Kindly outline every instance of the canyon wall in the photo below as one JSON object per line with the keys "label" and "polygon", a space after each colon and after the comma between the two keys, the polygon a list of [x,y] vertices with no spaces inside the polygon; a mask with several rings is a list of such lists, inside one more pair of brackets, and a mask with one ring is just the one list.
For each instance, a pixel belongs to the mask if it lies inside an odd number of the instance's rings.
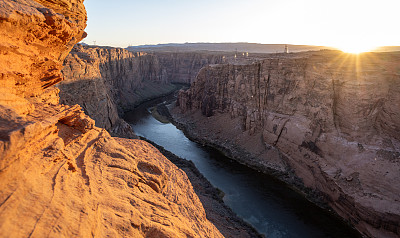
{"label": "canyon wall", "polygon": [[134,137],[131,127],[119,117],[124,114],[123,112],[144,101],[153,97],[168,93],[174,90],[175,86],[167,83],[166,78],[155,57],[144,53],[133,53],[121,48],[84,46],[78,44],[73,49],[64,62],[65,67],[61,70],[66,79],[57,86],[60,90],[60,98],[62,103],[70,105],[79,104],[89,116],[96,120],[96,126],[104,128],[114,135],[131,138]]}
{"label": "canyon wall", "polygon": [[227,53],[221,52],[203,52],[199,51],[195,52],[158,52],[156,51],[152,53],[158,60],[162,68],[165,73],[166,79],[169,82],[188,84],[192,83],[196,78],[197,75],[201,68],[208,65],[213,64],[219,64],[225,61],[224,55]]}
{"label": "canyon wall", "polygon": [[357,228],[362,234],[372,237],[398,237],[400,233],[400,186],[397,181],[400,171],[400,53],[370,53],[356,56],[333,51],[322,51],[293,54],[283,54],[277,58],[265,59],[256,63],[244,65],[214,65],[203,68],[189,90],[180,91],[177,102],[178,108],[173,109],[175,120],[183,125],[189,135],[205,144],[212,145],[244,164],[265,172],[272,173],[306,193],[308,197],[323,206],[327,205]]}
{"label": "canyon wall", "polygon": [[222,63],[222,55],[215,55],[207,53],[154,53],[132,52],[119,48],[91,46],[77,44],[72,50],[65,60],[62,72],[66,79],[56,86],[60,89],[60,102],[69,105],[79,104],[89,116],[96,121],[96,126],[104,128],[113,135],[131,138],[135,137],[133,132],[129,125],[120,118],[123,114],[144,101],[170,93],[176,90],[178,86],[171,83],[188,84],[192,81],[203,66],[212,63]]}
{"label": "canyon wall", "polygon": [[52,86],[63,79],[61,72],[62,64],[74,44],[85,37],[86,15],[83,0],[6,0],[0,2],[0,180],[0,236],[5,237],[197,237],[222,237],[221,233],[207,220],[205,212],[186,175],[149,144],[143,141],[110,137],[109,132],[95,126],[95,122],[85,114],[77,104],[70,106],[59,104],[58,89]]}

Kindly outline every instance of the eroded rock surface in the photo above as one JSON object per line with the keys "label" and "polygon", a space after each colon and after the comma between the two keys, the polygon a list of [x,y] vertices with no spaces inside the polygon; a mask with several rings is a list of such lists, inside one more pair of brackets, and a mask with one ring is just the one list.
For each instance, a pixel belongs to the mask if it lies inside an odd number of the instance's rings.
{"label": "eroded rock surface", "polygon": [[94,236],[103,237],[107,236],[154,237],[214,237],[221,236],[218,231],[207,219],[201,203],[195,194],[185,173],[178,169],[163,156],[155,148],[143,141],[113,138],[104,130],[94,126],[94,121],[87,117],[78,106],[46,106],[36,105],[36,110],[18,124],[22,125],[19,130],[13,130],[2,154],[0,173],[1,186],[0,229],[3,237],[51,236],[78,237]]}
{"label": "eroded rock surface", "polygon": [[[66,0],[52,1],[27,1],[3,1],[0,3],[1,25],[1,35],[2,39],[0,58],[2,73],[0,77],[1,87],[2,101],[9,97],[3,93],[8,93],[23,97],[33,97],[42,93],[44,89],[48,88],[62,80],[62,75],[60,71],[62,67],[62,61],[66,56],[75,43],[79,42],[87,34],[83,31],[86,26],[86,12],[82,4],[83,1],[70,1]],[[50,7],[57,4],[57,8]]]}
{"label": "eroded rock surface", "polygon": [[70,106],[58,104],[58,89],[51,86],[62,79],[61,68],[64,59],[74,44],[85,35],[86,16],[83,1],[65,0],[13,0],[0,1],[0,96],[0,236],[5,237],[184,237],[223,237],[220,233],[207,219],[203,208],[184,172],[171,163],[156,149],[144,141],[116,138],[112,138],[108,132],[95,126],[95,121],[88,117],[78,105]]}
{"label": "eroded rock surface", "polygon": [[373,237],[398,237],[400,233],[400,187],[397,181],[400,171],[400,73],[400,53],[372,53],[354,56],[332,51],[321,52],[292,54],[245,65],[216,65],[203,68],[189,90],[180,92],[177,103],[179,108],[174,110],[175,120],[184,124],[190,135],[218,148],[243,163],[266,172],[273,173],[309,194],[314,201],[325,202],[344,218],[351,222],[361,233]]}

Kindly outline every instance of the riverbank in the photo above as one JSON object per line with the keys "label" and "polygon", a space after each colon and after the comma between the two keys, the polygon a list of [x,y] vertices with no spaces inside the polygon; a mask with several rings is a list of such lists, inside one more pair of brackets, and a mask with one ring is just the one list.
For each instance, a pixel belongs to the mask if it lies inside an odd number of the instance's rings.
{"label": "riverbank", "polygon": [[140,139],[147,141],[160,151],[162,154],[180,169],[184,171],[188,177],[192,185],[195,192],[202,203],[207,215],[207,219],[210,220],[225,237],[266,237],[261,235],[250,225],[237,216],[222,200],[223,192],[216,188],[201,174],[192,161],[181,158],[157,144],[145,138],[141,137]]}
{"label": "riverbank", "polygon": [[179,91],[181,89],[186,89],[191,86],[189,85],[191,84],[179,83],[169,83],[164,85],[157,84],[153,84],[155,83],[144,86],[145,87],[137,91],[138,96],[139,94],[138,100],[137,100],[127,108],[123,108],[125,114],[128,111],[133,110],[139,106],[151,104],[154,101],[156,101],[160,99],[167,99],[172,97],[170,96],[176,97],[176,95]]}
{"label": "riverbank", "polygon": [[[140,136],[140,139],[147,141],[160,151],[163,155],[179,168],[185,172],[191,183],[195,192],[201,201],[206,212],[207,217],[225,237],[265,237],[258,233],[251,225],[247,223],[227,206],[222,199],[223,197],[223,192],[212,185],[196,167],[193,162],[182,158],[167,150],[163,147],[150,140]],[[162,102],[171,102],[177,97],[171,93],[170,94],[148,100],[144,102],[135,108],[134,118],[129,118],[128,122],[132,123],[142,117],[144,113],[148,113],[147,108],[152,108],[150,112],[155,119],[163,123],[170,122],[172,118],[167,109]]]}
{"label": "riverbank", "polygon": [[[398,67],[399,54],[393,53],[366,54],[358,58],[335,51],[322,51],[294,54],[281,58],[268,58],[253,64],[239,65],[224,64],[205,67],[200,71],[196,80],[190,89],[180,91],[176,104],[183,119],[190,123],[194,123],[189,130],[195,130],[199,137],[210,143],[230,149],[236,146],[251,154],[244,163],[254,164],[263,171],[276,170],[290,175],[294,173],[307,188],[317,192],[317,196],[308,196],[325,202],[342,218],[352,224],[360,233],[369,237],[400,237],[400,187],[398,181],[400,166],[399,110],[395,107],[400,101],[399,95],[395,89],[399,88]],[[362,70],[363,74],[357,65],[363,65]],[[305,189],[306,195],[311,193]]]}
{"label": "riverbank", "polygon": [[[231,143],[227,138],[217,133],[213,133],[213,131],[218,131],[222,134],[223,127],[218,130],[207,130],[208,127],[214,123],[201,121],[196,115],[181,114],[171,106],[171,111],[163,105],[158,105],[158,113],[162,112],[164,116],[169,118],[176,127],[183,131],[186,136],[192,140],[204,146],[208,146],[216,149],[228,157],[247,167],[254,169],[260,172],[271,176],[285,183],[290,188],[298,193],[303,195],[306,199],[322,209],[324,211],[341,226],[346,227],[352,235],[352,237],[361,237],[360,233],[350,224],[337,214],[333,210],[328,204],[325,199],[324,194],[315,190],[305,187],[301,180],[284,164],[277,166],[270,166],[266,163],[260,166],[258,159],[268,157],[270,151],[247,151],[244,147]],[[252,148],[261,148],[257,144],[263,141],[249,140],[242,143],[252,144]],[[228,129],[230,121],[228,118],[223,118]]]}
{"label": "riverbank", "polygon": [[[183,158],[193,161],[198,169],[212,184],[225,193],[223,200],[236,214],[255,227],[257,231],[270,237],[360,237],[359,233],[350,228],[339,219],[334,217],[327,209],[322,209],[316,206],[285,183],[273,176],[254,170],[227,157],[202,143],[190,141],[184,133],[174,125],[162,123],[151,115],[148,109],[155,104],[151,104],[145,109],[142,115],[137,118],[141,111],[132,112],[127,121],[131,122],[133,118],[138,119],[131,124],[139,135],[150,139]],[[171,100],[159,100],[159,104],[155,109],[158,113],[169,119],[173,119],[168,110]]]}
{"label": "riverbank", "polygon": [[[236,144],[229,142],[226,138],[213,133],[200,125],[196,119],[196,115],[181,115],[175,107],[171,111],[164,105],[159,105],[157,108],[157,112],[167,118],[179,129],[183,131],[186,136],[192,140],[205,146],[208,146],[219,151],[229,158],[233,159],[243,165],[274,177],[287,184],[294,190],[306,197],[310,201],[322,208],[328,210],[330,209],[320,193],[317,191],[307,188],[288,166],[281,161],[275,163],[270,163],[266,162],[260,165],[259,160],[267,157],[271,151],[264,150],[262,151],[250,151]],[[261,148],[262,141],[253,140],[246,142],[253,145],[252,148]],[[284,156],[275,150],[271,153],[276,153],[279,157]],[[201,118],[198,114],[197,118]],[[274,148],[269,149],[274,150]]]}

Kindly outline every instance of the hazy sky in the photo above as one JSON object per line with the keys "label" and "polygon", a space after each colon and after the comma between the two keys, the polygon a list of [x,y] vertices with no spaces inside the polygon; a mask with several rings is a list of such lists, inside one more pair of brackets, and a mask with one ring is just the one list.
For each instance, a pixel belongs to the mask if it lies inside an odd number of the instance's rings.
{"label": "hazy sky", "polygon": [[280,0],[204,0],[200,1],[180,0],[85,0],[85,4],[88,14],[88,25],[86,29],[88,36],[84,41],[91,45],[95,40],[98,45],[105,45],[125,47],[129,45],[168,43],[201,42],[237,42],[270,43],[307,44],[341,47],[352,47],[390,45],[400,45],[400,0]]}

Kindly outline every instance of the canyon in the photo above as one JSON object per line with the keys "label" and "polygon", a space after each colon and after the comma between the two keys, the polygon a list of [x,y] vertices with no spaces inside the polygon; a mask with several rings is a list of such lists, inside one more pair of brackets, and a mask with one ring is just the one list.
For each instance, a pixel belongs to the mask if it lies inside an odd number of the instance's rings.
{"label": "canyon", "polygon": [[369,237],[398,237],[400,233],[400,185],[396,182],[400,172],[400,95],[400,52],[382,53],[367,53],[360,55],[352,55],[334,51],[316,51],[291,54],[282,54],[250,63],[236,63],[212,65],[203,68],[190,88],[179,92],[176,108],[172,110],[175,124],[182,128],[189,137],[199,142],[216,148],[243,164],[279,178],[305,194],[308,198],[328,210],[332,210],[350,223],[362,234]]}
{"label": "canyon", "polygon": [[[182,84],[191,86],[186,90],[180,90],[175,108],[171,112],[173,122],[191,138],[202,144],[212,146],[238,162],[279,178],[320,206],[340,216],[366,237],[398,237],[400,233],[400,187],[397,181],[400,171],[400,54],[396,52],[363,54],[358,56],[327,50],[282,54],[261,54],[250,57],[233,57],[234,52],[140,51],[76,44],[84,38],[87,16],[82,0],[6,0],[0,3],[0,209],[0,232],[3,237],[52,236],[214,237],[230,236],[255,237],[257,232],[230,226],[241,223],[240,219],[222,218],[218,212],[208,213],[200,200],[210,201],[207,192],[217,190],[209,184],[204,189],[204,182],[197,182],[192,186],[191,177],[203,177],[191,164],[158,147],[178,164],[182,164],[182,171],[152,145],[137,138],[130,125],[122,119],[125,112],[148,100],[175,92]],[[201,195],[195,193],[194,186],[205,190]],[[210,223],[209,216],[221,222]]]}
{"label": "canyon", "polygon": [[[129,128],[115,116],[119,108],[113,100],[117,100],[107,84],[86,83],[82,85],[102,89],[91,102],[102,103],[99,107],[109,111],[105,120],[96,122],[92,119],[77,105],[64,105],[59,102],[59,89],[54,86],[65,78],[61,72],[65,59],[75,44],[84,38],[87,18],[83,0],[6,0],[0,2],[0,195],[0,236],[5,237],[118,237],[224,237],[207,218],[205,211],[186,174],[175,166],[150,144],[141,140],[112,137],[105,129],[97,127],[95,123],[111,128],[117,133],[127,133],[127,137],[132,136]],[[83,106],[88,113],[95,109],[91,104]],[[86,62],[92,62],[91,55],[82,53]],[[154,75],[154,80],[163,80],[158,76]],[[114,127],[119,124],[120,129]]]}
{"label": "canyon", "polygon": [[170,93],[177,89],[173,83],[192,84],[189,90],[179,92],[176,108],[172,110],[174,123],[184,130],[188,136],[202,144],[214,147],[243,164],[274,176],[287,183],[324,209],[333,211],[352,225],[362,234],[371,237],[397,237],[399,224],[399,188],[394,180],[399,173],[399,99],[398,68],[396,64],[400,58],[398,53],[372,53],[357,57],[334,51],[316,51],[285,54],[255,54],[251,57],[234,58],[232,52],[130,52],[124,49],[76,45],[64,62],[63,72],[66,80],[59,84],[61,101],[69,105],[80,104],[87,114],[96,119],[96,125],[105,128],[112,134],[126,137],[126,133],[111,128],[118,121],[129,127],[121,118],[126,112],[148,99]]}
{"label": "canyon", "polygon": [[86,114],[95,120],[97,126],[107,129],[113,135],[129,138],[135,138],[134,133],[128,124],[120,118],[127,112],[147,100],[174,92],[181,85],[188,85],[193,81],[202,67],[209,64],[222,63],[223,59],[223,54],[212,54],[197,52],[186,53],[166,52],[151,53],[139,52],[131,52],[125,49],[119,48],[90,46],[77,44],[66,58],[62,72],[65,78],[57,87],[60,89],[60,102],[69,105],[80,104]]}

